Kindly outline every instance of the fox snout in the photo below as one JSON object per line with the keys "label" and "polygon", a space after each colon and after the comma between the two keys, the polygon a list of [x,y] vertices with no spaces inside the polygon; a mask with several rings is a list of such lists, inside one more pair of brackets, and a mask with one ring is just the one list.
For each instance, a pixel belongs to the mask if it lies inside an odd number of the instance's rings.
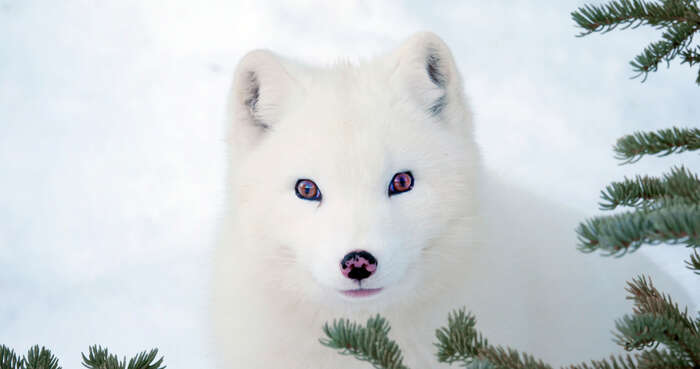
{"label": "fox snout", "polygon": [[354,280],[358,282],[371,276],[376,271],[378,263],[375,257],[368,252],[363,250],[357,250],[346,254],[340,263],[341,272],[346,277]]}

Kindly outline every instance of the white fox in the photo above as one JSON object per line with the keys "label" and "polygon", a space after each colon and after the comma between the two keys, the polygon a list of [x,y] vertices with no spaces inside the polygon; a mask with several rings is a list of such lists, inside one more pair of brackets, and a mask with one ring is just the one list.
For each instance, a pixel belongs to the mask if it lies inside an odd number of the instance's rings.
{"label": "white fox", "polygon": [[228,202],[215,262],[213,317],[221,368],[370,368],[369,364],[342,355],[320,344],[323,323],[343,316],[363,323],[370,316],[380,312],[392,325],[391,337],[404,349],[405,364],[414,369],[448,367],[435,359],[435,329],[446,324],[448,311],[464,306],[477,316],[477,327],[492,343],[511,346],[554,364],[576,363],[621,351],[611,341],[614,319],[632,310],[625,298],[625,281],[641,273],[651,275],[657,286],[683,301],[683,291],[642,256],[634,254],[617,259],[581,254],[576,248],[575,225],[585,218],[506,184],[484,170],[473,132],[471,113],[463,95],[461,78],[448,46],[435,34],[425,32],[414,35],[395,51],[358,65],[342,63],[324,69],[295,63],[264,50],[249,52],[236,69],[230,101]]}

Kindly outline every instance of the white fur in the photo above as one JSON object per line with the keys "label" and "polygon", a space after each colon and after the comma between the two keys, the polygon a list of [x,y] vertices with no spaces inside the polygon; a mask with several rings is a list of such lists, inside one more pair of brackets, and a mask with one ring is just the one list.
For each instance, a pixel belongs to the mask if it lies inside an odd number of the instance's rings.
{"label": "white fur", "polygon": [[[504,183],[484,170],[473,137],[471,115],[462,94],[461,79],[448,47],[433,33],[417,33],[394,52],[359,65],[339,64],[329,68],[313,68],[290,62],[267,51],[253,51],[243,58],[236,71],[231,99],[230,140],[229,202],[216,255],[214,318],[221,368],[366,368],[370,365],[343,356],[319,344],[322,323],[344,316],[363,322],[378,311],[392,323],[391,336],[403,347],[407,365],[413,368],[437,368],[433,345],[435,328],[445,324],[448,312],[463,305],[476,314],[479,328],[492,342],[524,350],[553,364],[570,363],[606,356],[614,349],[610,335],[614,319],[632,310],[623,298],[625,281],[640,273],[651,274],[658,285],[680,297],[678,288],[638,254],[616,259],[581,254],[575,247],[574,226],[584,218]],[[340,273],[339,262],[347,252],[358,249],[369,250],[378,260],[378,271],[363,283],[364,288],[384,287],[380,294],[366,298],[347,298],[337,291],[355,286]],[[395,172],[411,170],[416,182],[411,191],[388,198],[387,186]],[[297,199],[293,188],[300,177],[314,180],[324,195],[321,203]],[[442,78],[437,84],[427,75],[426,60],[431,60]],[[429,110],[442,95],[446,105],[435,115]],[[257,88],[256,104],[249,103]]]}

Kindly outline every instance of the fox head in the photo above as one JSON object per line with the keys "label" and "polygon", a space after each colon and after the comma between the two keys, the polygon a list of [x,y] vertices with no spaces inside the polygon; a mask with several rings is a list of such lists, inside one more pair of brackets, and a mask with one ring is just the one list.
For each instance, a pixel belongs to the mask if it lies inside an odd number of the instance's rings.
{"label": "fox head", "polygon": [[262,49],[246,54],[236,69],[230,100],[229,141],[230,147],[229,186],[232,214],[225,227],[233,227],[238,243],[223,245],[232,249],[240,248],[246,260],[231,260],[231,269],[241,263],[256,262],[264,265],[255,267],[252,278],[261,281],[268,287],[304,301],[364,308],[382,306],[431,295],[439,285],[427,282],[451,264],[460,263],[453,250],[466,246],[461,235],[474,212],[474,183],[479,161],[473,138],[471,116],[462,93],[462,82],[449,48],[438,36],[419,32],[394,51],[358,65],[341,64],[323,69],[294,63]]}

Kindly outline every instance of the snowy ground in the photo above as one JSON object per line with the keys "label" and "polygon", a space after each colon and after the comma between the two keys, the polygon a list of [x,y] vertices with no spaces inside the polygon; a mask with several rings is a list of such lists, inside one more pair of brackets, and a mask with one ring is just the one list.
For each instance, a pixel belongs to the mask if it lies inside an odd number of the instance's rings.
{"label": "snowy ground", "polygon": [[[254,2],[118,1],[113,2],[0,0],[0,337],[0,342],[22,351],[36,343],[50,346],[59,356],[64,368],[79,368],[79,353],[97,342],[123,355],[158,346],[170,368],[211,368],[211,340],[207,337],[206,301],[213,230],[220,209],[223,187],[223,106],[232,71],[238,58],[250,49],[264,47],[306,61],[329,63],[340,58],[368,57],[392,47],[416,30],[432,29],[447,41],[459,62],[476,116],[477,133],[490,165],[532,189],[594,215],[599,191],[608,181],[639,172],[658,174],[678,162],[700,170],[697,154],[676,155],[668,159],[648,158],[633,166],[617,166],[610,149],[617,137],[635,130],[699,124],[700,89],[693,84],[695,71],[676,65],[651,76],[645,84],[627,78],[632,75],[627,63],[655,33],[639,30],[578,39],[568,13],[584,2],[563,0],[555,3],[459,1],[429,2],[367,2],[258,1]],[[700,304],[696,278],[679,266],[687,251],[679,247],[652,254],[694,292],[695,304]]]}

